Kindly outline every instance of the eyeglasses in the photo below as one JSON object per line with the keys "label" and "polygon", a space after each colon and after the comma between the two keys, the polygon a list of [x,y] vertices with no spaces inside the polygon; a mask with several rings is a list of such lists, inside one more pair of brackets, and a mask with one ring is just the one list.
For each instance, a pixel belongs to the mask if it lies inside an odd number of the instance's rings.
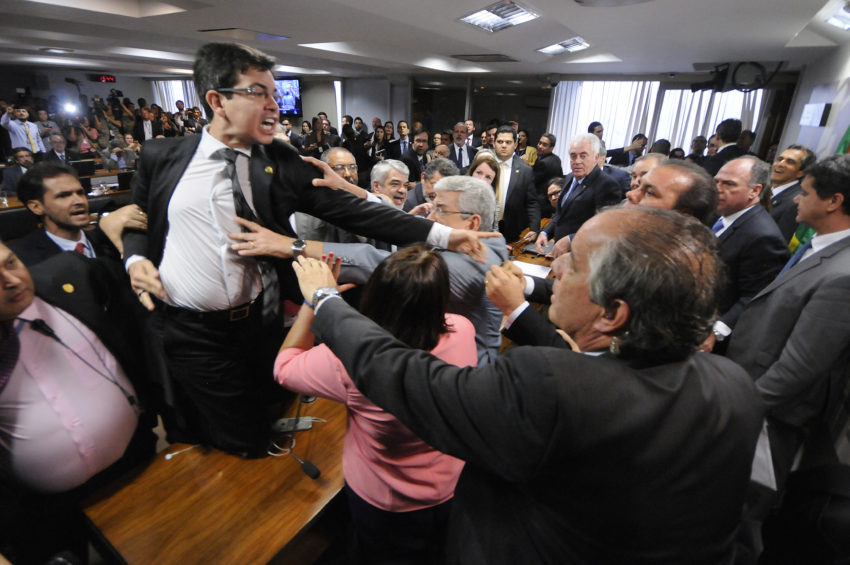
{"label": "eyeglasses", "polygon": [[331,166],[331,169],[338,173],[343,173],[344,171],[355,172],[359,169],[356,163],[352,164],[344,165],[343,164]]}
{"label": "eyeglasses", "polygon": [[434,210],[437,216],[443,217],[454,214],[466,215],[467,216],[473,215],[473,212],[461,211],[449,211],[445,209],[442,205],[437,205]]}
{"label": "eyeglasses", "polygon": [[242,93],[247,95],[256,100],[270,98],[272,97],[268,90],[264,87],[259,85],[254,85],[244,88],[219,88],[214,90],[224,93]]}

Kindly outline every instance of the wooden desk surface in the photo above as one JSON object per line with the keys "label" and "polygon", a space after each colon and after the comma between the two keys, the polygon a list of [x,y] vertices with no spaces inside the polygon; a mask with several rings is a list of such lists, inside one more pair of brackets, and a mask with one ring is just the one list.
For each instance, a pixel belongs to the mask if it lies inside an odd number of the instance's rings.
{"label": "wooden desk surface", "polygon": [[282,558],[298,543],[290,543],[313,522],[343,486],[342,450],[346,424],[346,411],[344,405],[318,398],[315,403],[302,405],[301,415],[325,418],[327,423],[315,422],[312,430],[296,434],[295,454],[314,463],[322,472],[317,480],[309,479],[292,456],[246,460],[214,450],[204,452],[195,448],[165,461],[165,455],[189,446],[176,443],[157,455],[149,466],[121,479],[118,484],[88,500],[83,512],[129,564],[267,563],[280,553]]}

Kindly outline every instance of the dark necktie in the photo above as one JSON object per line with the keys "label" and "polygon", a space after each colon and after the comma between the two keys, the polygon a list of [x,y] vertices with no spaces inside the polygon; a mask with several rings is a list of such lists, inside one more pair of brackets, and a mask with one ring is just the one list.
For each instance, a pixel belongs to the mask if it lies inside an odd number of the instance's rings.
{"label": "dark necktie", "polygon": [[[227,161],[227,167],[225,173],[230,179],[232,184],[232,191],[236,214],[239,217],[262,225],[262,223],[248,204],[240,185],[236,164],[240,153],[230,148],[224,148],[215,152],[222,158]],[[279,309],[279,280],[273,264],[269,261],[258,258],[257,262],[260,272],[264,291],[263,296],[263,317],[265,321],[270,321],[276,316]],[[251,231],[243,227],[241,231],[246,232]]]}
{"label": "dark necktie", "polygon": [[804,254],[812,247],[812,241],[810,240],[803,245],[804,246],[799,247],[792,257],[786,264],[777,276],[777,277],[782,276],[785,272],[789,270],[794,266],[802,259]]}
{"label": "dark necktie", "polygon": [[[19,358],[20,346],[19,336],[12,326],[11,322],[3,323],[3,327],[0,330],[0,360],[0,393],[4,389]],[[6,334],[4,339],[3,337],[4,332]]]}
{"label": "dark necktie", "polygon": [[459,169],[463,169],[463,158],[462,151],[465,151],[466,147],[465,145],[460,147],[459,148],[456,144],[455,146],[456,154],[456,163]]}

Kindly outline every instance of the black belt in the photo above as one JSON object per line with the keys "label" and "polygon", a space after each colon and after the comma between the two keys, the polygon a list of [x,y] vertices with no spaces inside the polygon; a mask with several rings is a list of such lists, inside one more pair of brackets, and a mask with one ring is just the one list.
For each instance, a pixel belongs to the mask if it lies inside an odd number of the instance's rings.
{"label": "black belt", "polygon": [[249,302],[233,308],[225,310],[207,311],[198,311],[161,303],[157,307],[169,315],[201,321],[218,323],[223,322],[236,322],[246,320],[250,318],[252,314],[261,313],[262,307],[262,293],[257,298]]}

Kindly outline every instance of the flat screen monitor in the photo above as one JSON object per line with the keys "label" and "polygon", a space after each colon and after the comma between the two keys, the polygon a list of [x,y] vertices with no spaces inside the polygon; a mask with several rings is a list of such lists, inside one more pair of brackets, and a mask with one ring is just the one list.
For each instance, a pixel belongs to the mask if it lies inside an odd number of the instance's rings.
{"label": "flat screen monitor", "polygon": [[301,81],[297,78],[280,78],[275,80],[276,90],[275,97],[280,113],[290,115],[302,115],[302,102]]}

